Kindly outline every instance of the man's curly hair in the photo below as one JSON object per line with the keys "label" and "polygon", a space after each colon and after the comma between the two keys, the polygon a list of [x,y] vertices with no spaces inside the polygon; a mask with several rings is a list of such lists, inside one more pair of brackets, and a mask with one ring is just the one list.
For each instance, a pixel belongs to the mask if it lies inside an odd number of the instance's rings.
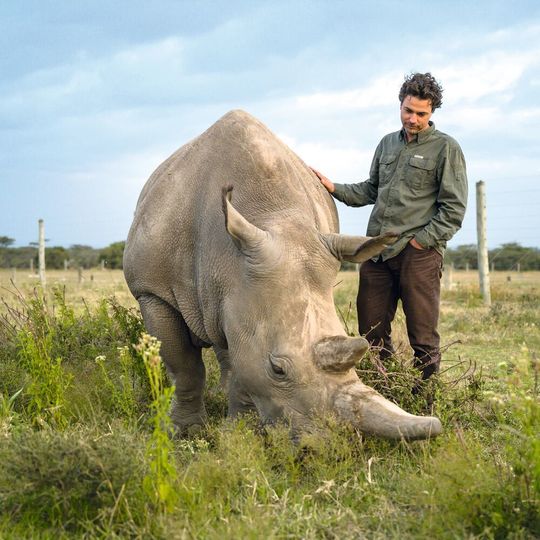
{"label": "man's curly hair", "polygon": [[423,100],[430,100],[432,111],[442,106],[442,97],[443,89],[439,82],[428,72],[424,74],[420,73],[416,73],[406,76],[399,93],[399,99],[401,104],[407,95],[413,96]]}

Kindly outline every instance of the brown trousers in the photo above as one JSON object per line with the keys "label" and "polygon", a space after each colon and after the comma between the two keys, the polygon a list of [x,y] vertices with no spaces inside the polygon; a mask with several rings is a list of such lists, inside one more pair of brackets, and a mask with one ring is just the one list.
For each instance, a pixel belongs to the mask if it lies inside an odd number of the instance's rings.
{"label": "brown trousers", "polygon": [[404,312],[409,342],[414,351],[415,365],[422,371],[422,378],[426,379],[439,370],[440,362],[440,337],[437,331],[440,305],[440,280],[442,273],[442,257],[435,249],[419,250],[408,244],[406,248],[396,256],[385,261],[365,261],[360,268],[360,282],[357,303],[359,331],[373,345],[381,347],[380,356],[383,360],[395,353],[391,338],[391,326],[400,298]]}

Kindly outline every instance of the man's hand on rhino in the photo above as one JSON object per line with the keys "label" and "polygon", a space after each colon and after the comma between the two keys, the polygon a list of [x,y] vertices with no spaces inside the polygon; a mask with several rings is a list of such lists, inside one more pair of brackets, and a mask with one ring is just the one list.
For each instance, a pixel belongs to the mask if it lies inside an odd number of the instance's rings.
{"label": "man's hand on rhino", "polygon": [[332,181],[330,180],[320,172],[312,167],[309,168],[313,171],[313,172],[319,179],[323,185],[328,191],[328,192],[332,193],[335,191],[335,187]]}

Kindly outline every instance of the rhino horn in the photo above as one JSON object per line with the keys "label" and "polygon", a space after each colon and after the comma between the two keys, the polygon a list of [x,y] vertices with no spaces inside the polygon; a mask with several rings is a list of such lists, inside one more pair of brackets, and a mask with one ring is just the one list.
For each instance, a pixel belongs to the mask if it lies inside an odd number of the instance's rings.
{"label": "rhino horn", "polygon": [[322,370],[334,372],[345,372],[352,368],[355,364],[365,353],[369,347],[368,341],[361,337],[356,338],[341,336],[335,336],[333,337],[325,338],[321,340],[314,345],[314,359],[317,366]]}
{"label": "rhino horn", "polygon": [[399,235],[393,232],[387,232],[387,233],[374,237],[352,236],[330,233],[322,235],[324,240],[331,252],[338,260],[356,263],[360,263],[369,259],[377,255],[387,247],[392,244],[398,239]]}
{"label": "rhino horn", "polygon": [[251,223],[240,214],[231,203],[233,186],[225,186],[222,191],[222,205],[225,218],[227,232],[228,232],[236,246],[244,253],[248,253],[261,247],[268,238],[268,234]]}
{"label": "rhino horn", "polygon": [[442,433],[442,426],[440,420],[435,417],[425,417],[409,414],[374,390],[359,381],[355,381],[344,388],[340,388],[334,401],[334,406],[339,417],[352,424],[365,433],[389,439],[401,439],[410,440],[432,438]]}

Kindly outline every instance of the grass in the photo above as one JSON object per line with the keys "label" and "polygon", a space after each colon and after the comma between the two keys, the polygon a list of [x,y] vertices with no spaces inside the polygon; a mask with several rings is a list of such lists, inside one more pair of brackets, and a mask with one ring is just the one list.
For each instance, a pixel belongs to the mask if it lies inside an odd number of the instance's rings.
{"label": "grass", "polygon": [[[227,400],[218,387],[219,375],[213,352],[204,351],[208,384],[206,398],[210,422],[206,431],[184,439],[169,439],[163,413],[167,405],[167,386],[162,385],[157,372],[147,371],[155,358],[153,344],[135,350],[144,329],[120,272],[95,270],[93,279],[79,284],[75,273],[50,273],[46,295],[33,291],[35,280],[17,273],[17,291],[9,284],[10,272],[0,271],[4,301],[0,311],[0,538],[352,538],[537,538],[540,533],[540,479],[539,330],[540,273],[492,275],[492,307],[483,307],[474,273],[454,272],[455,287],[443,292],[440,330],[445,351],[442,376],[416,397],[408,391],[414,378],[402,312],[398,311],[394,327],[399,353],[382,375],[373,356],[366,356],[357,368],[362,379],[413,412],[423,413],[432,407],[445,426],[445,433],[435,441],[391,442],[365,437],[329,418],[321,420],[320,431],[293,445],[284,425],[262,432],[256,418],[247,416],[234,423],[223,418]],[[356,273],[343,272],[335,289],[336,304],[350,333],[355,332]],[[436,398],[433,406],[425,404],[428,393]]]}

